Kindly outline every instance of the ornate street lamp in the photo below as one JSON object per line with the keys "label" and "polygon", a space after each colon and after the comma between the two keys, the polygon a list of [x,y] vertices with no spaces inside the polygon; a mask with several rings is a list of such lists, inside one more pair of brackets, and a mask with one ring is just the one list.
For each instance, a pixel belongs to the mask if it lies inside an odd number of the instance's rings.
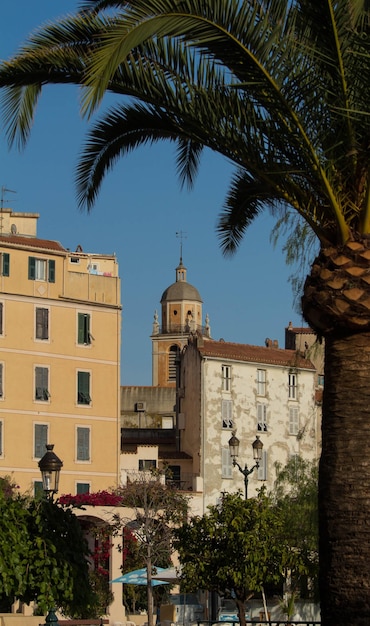
{"label": "ornate street lamp", "polygon": [[230,455],[232,459],[234,468],[236,466],[243,475],[244,476],[245,494],[245,500],[248,496],[248,477],[253,471],[259,467],[261,459],[262,459],[263,445],[258,435],[252,445],[253,453],[253,458],[255,462],[255,465],[249,469],[246,463],[243,469],[236,460],[239,454],[239,440],[236,436],[235,431],[233,431],[232,436],[229,441],[229,445]]}
{"label": "ornate street lamp", "polygon": [[52,444],[47,444],[46,447],[47,451],[38,463],[42,476],[43,490],[47,496],[52,498],[54,494],[58,492],[59,481],[60,473],[63,463],[53,451],[54,445]]}
{"label": "ornate street lamp", "polygon": [[[46,452],[40,460],[38,464],[42,476],[43,490],[47,498],[53,499],[53,495],[58,492],[59,481],[60,473],[63,463],[55,453],[53,452],[54,444],[46,444]],[[58,620],[56,614],[56,608],[51,608],[46,617],[44,626],[59,626]]]}

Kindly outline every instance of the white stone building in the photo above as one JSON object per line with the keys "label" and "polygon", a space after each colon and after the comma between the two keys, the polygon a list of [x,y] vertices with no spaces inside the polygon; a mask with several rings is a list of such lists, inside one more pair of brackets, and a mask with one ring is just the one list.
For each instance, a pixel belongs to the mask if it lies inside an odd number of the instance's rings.
{"label": "white stone building", "polygon": [[291,456],[299,455],[306,459],[317,459],[319,455],[319,436],[320,410],[315,400],[316,370],[300,351],[280,349],[273,344],[265,347],[209,340],[195,333],[182,351],[179,378],[178,401],[179,413],[178,420],[180,449],[193,458],[194,491],[202,494],[203,510],[210,504],[216,503],[222,492],[244,491],[244,476],[238,468],[233,466],[228,443],[234,430],[240,442],[240,451],[238,461],[243,469],[246,464],[250,470],[254,465],[252,445],[258,435],[263,444],[262,463],[248,476],[248,495],[253,496],[264,483],[268,489],[273,486],[276,461],[284,466]]}

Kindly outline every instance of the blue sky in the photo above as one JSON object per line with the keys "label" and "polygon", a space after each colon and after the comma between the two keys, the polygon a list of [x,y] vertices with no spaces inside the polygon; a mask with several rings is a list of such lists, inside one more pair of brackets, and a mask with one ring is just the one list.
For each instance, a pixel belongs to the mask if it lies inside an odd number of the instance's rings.
{"label": "blue sky", "polygon": [[[9,151],[3,130],[0,136],[0,186],[10,190],[4,194],[4,205],[19,211],[40,213],[38,235],[43,238],[54,239],[73,251],[80,244],[84,251],[117,255],[122,283],[122,385],[151,385],[151,333],[154,311],[160,308],[159,302],[164,289],[174,282],[180,251],[180,240],[175,236],[180,230],[187,234],[183,242],[183,260],[188,272],[188,281],[198,289],[203,301],[203,318],[209,314],[213,339],[262,345],[266,337],[278,339],[280,347],[284,346],[284,330],[290,320],[296,325],[304,325],[301,315],[295,311],[289,277],[293,270],[286,266],[280,245],[275,249],[269,241],[273,222],[268,213],[260,217],[248,232],[239,250],[232,259],[225,259],[220,250],[215,228],[233,171],[231,166],[219,155],[205,154],[193,191],[181,190],[176,176],[173,145],[164,144],[139,150],[118,163],[104,181],[97,203],[90,214],[79,212],[75,203],[74,170],[88,124],[79,113],[79,91],[74,86],[50,86],[45,89],[39,104],[31,137],[26,149],[21,153],[15,148]],[[43,23],[76,10],[77,2],[70,0],[14,0],[1,6],[2,28],[0,43],[0,58],[5,59],[14,54],[30,32]]]}

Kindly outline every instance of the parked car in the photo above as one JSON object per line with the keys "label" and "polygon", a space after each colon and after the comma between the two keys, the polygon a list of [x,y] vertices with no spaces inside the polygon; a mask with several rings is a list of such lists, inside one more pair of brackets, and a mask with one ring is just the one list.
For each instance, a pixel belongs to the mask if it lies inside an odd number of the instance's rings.
{"label": "parked car", "polygon": [[[218,620],[222,622],[234,623],[239,621],[236,604],[233,600],[223,600],[220,609],[219,608]],[[250,619],[250,610],[248,606],[245,615],[246,619]]]}

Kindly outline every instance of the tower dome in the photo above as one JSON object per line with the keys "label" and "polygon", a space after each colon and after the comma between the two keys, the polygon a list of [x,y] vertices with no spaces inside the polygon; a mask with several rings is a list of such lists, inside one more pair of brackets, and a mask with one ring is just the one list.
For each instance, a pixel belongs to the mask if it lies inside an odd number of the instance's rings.
{"label": "tower dome", "polygon": [[153,385],[168,386],[176,386],[176,363],[178,354],[187,343],[189,335],[193,332],[198,332],[210,337],[210,330],[208,322],[203,329],[202,322],[202,300],[198,290],[192,285],[187,282],[187,270],[182,261],[182,254],[179,264],[176,268],[176,281],[165,289],[161,298],[161,323],[159,323],[157,311],[155,312],[152,336],[152,373]]}
{"label": "tower dome", "polygon": [[199,303],[203,303],[198,290],[186,280],[186,273],[187,271],[180,258],[180,262],[176,269],[176,281],[169,286],[163,293],[161,299],[161,305],[165,302],[170,302],[184,300],[192,300]]}

